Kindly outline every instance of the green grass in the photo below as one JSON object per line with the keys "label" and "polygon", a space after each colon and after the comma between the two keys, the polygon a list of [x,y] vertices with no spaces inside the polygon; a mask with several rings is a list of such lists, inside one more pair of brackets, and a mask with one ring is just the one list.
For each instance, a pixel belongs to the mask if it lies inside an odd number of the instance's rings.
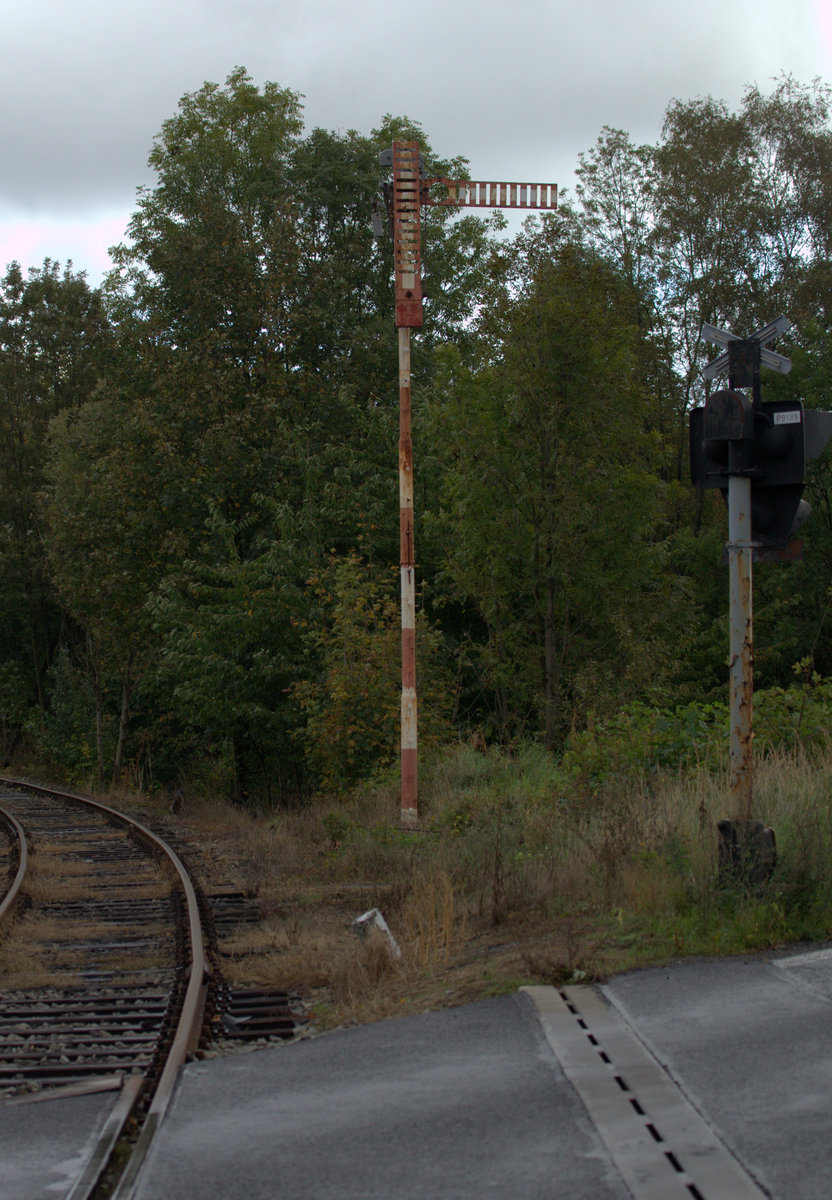
{"label": "green grass", "polygon": [[403,899],[415,878],[442,871],[452,882],[456,907],[475,928],[525,919],[539,927],[566,928],[577,920],[583,926],[581,960],[594,974],[684,955],[736,954],[802,940],[821,940],[832,936],[832,752],[776,751],[755,765],[755,815],[775,829],[779,858],[772,877],[757,890],[721,884],[717,870],[717,820],[729,815],[726,774],[703,761],[646,771],[600,772],[589,782],[579,769],[572,774],[537,746],[526,746],[511,756],[461,745],[438,753],[424,765],[420,790],[420,832],[399,831],[391,819],[397,808],[395,781],[357,791],[347,807],[326,819],[340,834],[330,863],[335,876],[384,878]]}
{"label": "green grass", "polygon": [[[400,828],[397,772],[357,786],[346,798],[319,797],[309,805],[255,813],[195,800],[181,816],[186,834],[204,841],[223,883],[232,879],[259,894],[271,916],[263,934],[269,953],[241,946],[233,964],[239,981],[289,987],[313,998],[321,1022],[331,1024],[373,1019],[513,991],[522,983],[576,983],[683,956],[739,955],[796,942],[832,939],[832,751],[820,735],[808,750],[789,737],[755,763],[754,814],[776,830],[779,857],[775,871],[763,887],[724,886],[719,877],[717,821],[730,815],[722,723],[685,708],[657,731],[653,714],[625,713],[616,726],[580,735],[559,760],[532,743],[510,752],[457,743],[424,755],[420,767],[420,819],[418,829]],[[350,929],[353,917],[378,904],[404,954],[394,961],[374,943],[358,945]],[[213,838],[223,838],[223,851],[211,849]]]}

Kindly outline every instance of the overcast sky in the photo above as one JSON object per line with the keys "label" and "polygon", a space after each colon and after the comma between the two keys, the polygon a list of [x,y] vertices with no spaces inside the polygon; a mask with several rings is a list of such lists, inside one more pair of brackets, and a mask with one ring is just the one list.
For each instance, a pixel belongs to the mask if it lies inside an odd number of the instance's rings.
{"label": "overcast sky", "polygon": [[537,0],[420,0],[412,4],[373,0],[49,0],[1,0],[0,75],[3,119],[0,125],[0,270],[13,258],[28,266],[70,258],[96,284],[109,264],[106,248],[122,238],[139,186],[153,182],[146,157],[163,120],[175,113],[179,98],[209,80],[222,82],[236,65],[244,66],[259,84],[269,79],[303,94],[306,125],[368,133],[386,112],[408,116],[421,124],[437,153],[468,157],[473,177],[555,183],[571,188],[578,153],[591,147],[604,124],[627,129],[636,140],[656,140],[668,101],[710,94],[736,107],[749,82],[768,90],[772,78],[785,71],[805,83],[818,76],[832,83],[832,0]]}

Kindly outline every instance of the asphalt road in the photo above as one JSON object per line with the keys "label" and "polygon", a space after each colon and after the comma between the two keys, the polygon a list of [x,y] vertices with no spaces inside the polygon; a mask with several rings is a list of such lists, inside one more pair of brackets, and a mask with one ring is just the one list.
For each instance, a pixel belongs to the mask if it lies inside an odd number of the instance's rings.
{"label": "asphalt road", "polygon": [[94,1149],[97,1138],[114,1103],[114,1092],[32,1103],[0,1103],[0,1199],[5,1200],[63,1200]]}
{"label": "asphalt road", "polygon": [[818,1200],[832,1192],[832,949],[755,958],[680,963],[619,976],[601,989],[538,989],[450,1010],[345,1031],[269,1051],[188,1066],[171,1114],[141,1180],[136,1200],[244,1200],[281,1197],[480,1200],[623,1197],[722,1200],[769,1195],[784,1200]]}
{"label": "asphalt road", "polygon": [[714,1127],[769,1195],[787,1200],[825,1200],[832,1191],[832,949],[817,951],[796,951],[771,957],[677,963],[670,967],[630,973],[614,979],[602,991]]}
{"label": "asphalt road", "polygon": [[[184,1071],[169,1113],[139,1177],[133,1200],[367,1200],[616,1200],[634,1196],[639,1200],[818,1200],[832,1193],[832,949],[741,959],[680,963],[618,976],[602,988],[537,988],[455,1009],[361,1027],[269,1049],[190,1064]],[[96,1098],[0,1108],[0,1195],[3,1200],[60,1200],[86,1143],[82,1107],[102,1103]],[[38,1167],[38,1152],[50,1148],[46,1172]]]}
{"label": "asphalt road", "polygon": [[555,1061],[529,999],[511,995],[451,1010],[361,1027],[267,1051],[190,1065],[137,1190],[137,1200],[275,1200],[292,1197],[301,1200],[392,1200],[550,1198],[555,1194],[589,1200],[622,1200],[629,1195],[578,1098]]}

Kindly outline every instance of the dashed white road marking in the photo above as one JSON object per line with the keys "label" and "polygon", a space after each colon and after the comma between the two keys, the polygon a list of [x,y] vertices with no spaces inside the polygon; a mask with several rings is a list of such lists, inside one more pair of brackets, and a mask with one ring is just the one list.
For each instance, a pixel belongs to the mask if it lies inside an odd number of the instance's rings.
{"label": "dashed white road marking", "polygon": [[591,987],[524,987],[524,991],[534,1003],[546,1037],[570,1082],[576,1089],[611,1156],[637,1200],[764,1200],[765,1195],[615,1010]]}

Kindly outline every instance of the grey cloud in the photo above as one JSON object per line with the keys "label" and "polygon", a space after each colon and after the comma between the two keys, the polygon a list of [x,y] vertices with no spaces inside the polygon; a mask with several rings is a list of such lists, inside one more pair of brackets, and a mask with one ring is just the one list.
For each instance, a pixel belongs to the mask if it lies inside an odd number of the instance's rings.
{"label": "grey cloud", "polygon": [[133,205],[136,186],[149,181],[146,157],[162,121],[174,113],[180,96],[210,79],[221,81],[236,64],[245,65],[259,82],[270,79],[303,93],[307,124],[368,131],[388,110],[419,120],[439,152],[467,155],[475,172],[493,177],[570,180],[579,151],[590,147],[604,123],[624,127],[637,138],[655,138],[668,100],[710,92],[736,104],[746,81],[764,82],[782,67],[808,79],[822,52],[793,30],[782,36],[782,6],[770,0],[727,0],[718,8],[696,10],[675,0],[589,0],[576,4],[555,0],[425,0],[417,6],[391,5],[388,0],[235,0],[132,0],[114,5],[98,0],[34,0],[8,23],[0,51],[0,154],[5,168],[0,179],[0,205],[9,212],[71,215]]}

